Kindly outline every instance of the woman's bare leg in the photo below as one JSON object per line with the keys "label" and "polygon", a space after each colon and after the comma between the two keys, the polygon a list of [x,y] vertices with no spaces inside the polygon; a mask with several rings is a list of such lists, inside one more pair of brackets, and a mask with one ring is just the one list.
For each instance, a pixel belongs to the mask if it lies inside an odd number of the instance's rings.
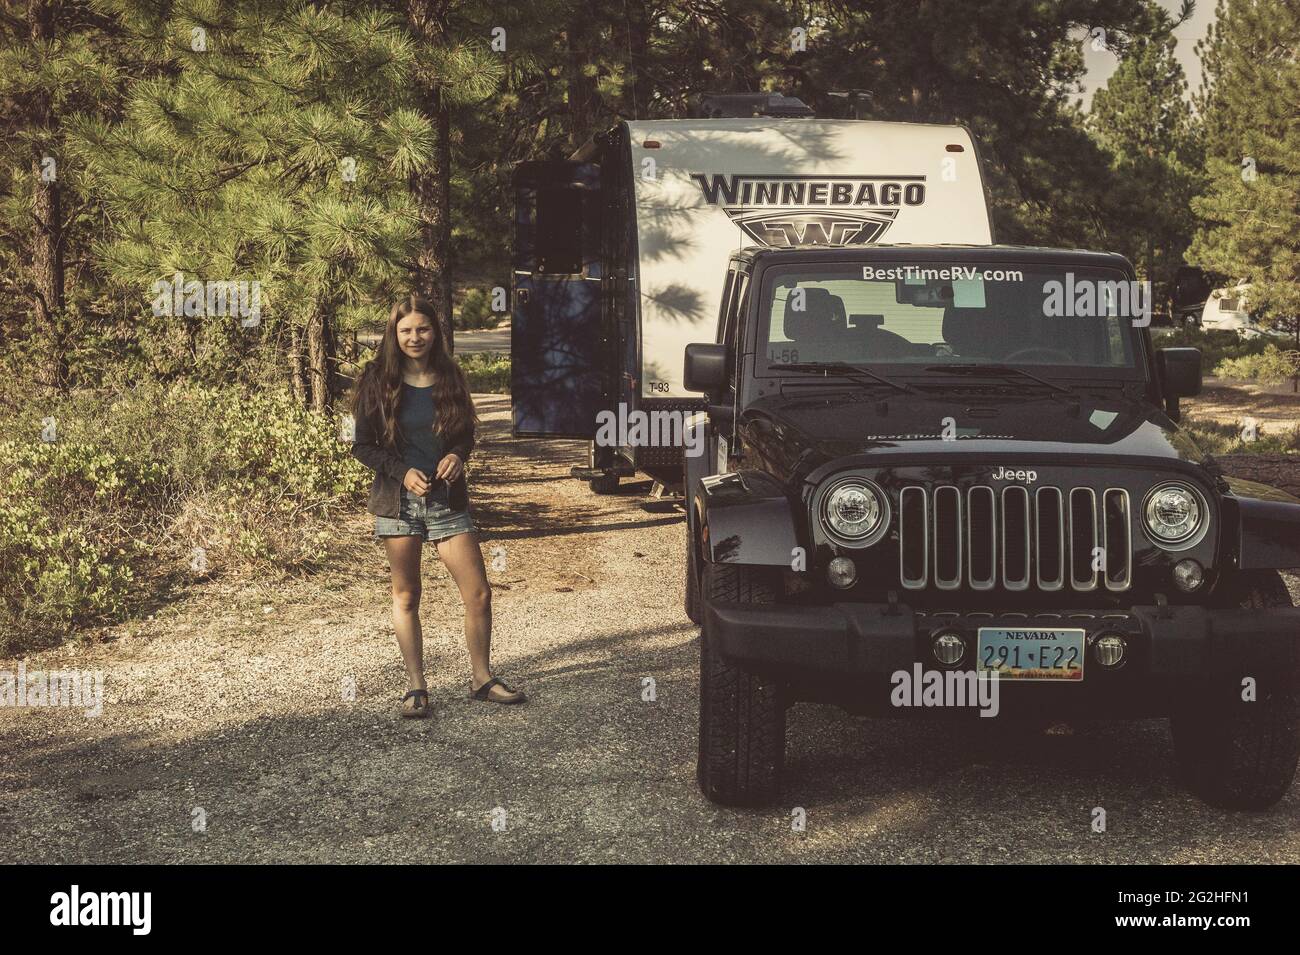
{"label": "woman's bare leg", "polygon": [[[417,535],[383,538],[392,574],[392,608],[394,627],[407,675],[408,689],[426,689],[423,662],[422,635],[419,614],[421,591],[421,569],[422,538]],[[404,705],[409,709],[414,707],[414,699],[408,699]]]}
{"label": "woman's bare leg", "polygon": [[[458,588],[465,608],[465,634],[473,675],[473,686],[477,687],[491,678],[490,659],[491,625],[491,590],[476,533],[467,532],[437,543],[437,550]],[[493,696],[507,696],[506,692],[498,686],[491,691]]]}

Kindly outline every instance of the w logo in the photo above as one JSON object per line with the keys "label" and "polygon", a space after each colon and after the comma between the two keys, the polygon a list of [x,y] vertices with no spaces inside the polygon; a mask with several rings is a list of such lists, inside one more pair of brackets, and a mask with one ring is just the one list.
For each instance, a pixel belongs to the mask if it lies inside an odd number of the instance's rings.
{"label": "w logo", "polygon": [[791,211],[740,212],[728,209],[727,213],[746,234],[757,243],[773,247],[781,247],[805,244],[826,245],[849,245],[877,242],[896,218],[899,210],[863,210],[852,213],[795,212]]}

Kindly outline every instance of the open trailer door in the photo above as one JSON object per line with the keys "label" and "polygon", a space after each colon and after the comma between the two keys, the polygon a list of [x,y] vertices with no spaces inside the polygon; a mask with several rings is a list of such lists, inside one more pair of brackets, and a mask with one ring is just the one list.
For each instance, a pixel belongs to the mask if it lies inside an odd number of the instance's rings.
{"label": "open trailer door", "polygon": [[600,259],[601,213],[600,168],[597,164],[565,160],[523,162],[516,168],[513,179],[516,206],[513,275],[514,287],[511,338],[511,377],[513,432],[516,436],[592,438],[595,433],[597,412],[607,403],[609,348],[602,321],[602,267]]}

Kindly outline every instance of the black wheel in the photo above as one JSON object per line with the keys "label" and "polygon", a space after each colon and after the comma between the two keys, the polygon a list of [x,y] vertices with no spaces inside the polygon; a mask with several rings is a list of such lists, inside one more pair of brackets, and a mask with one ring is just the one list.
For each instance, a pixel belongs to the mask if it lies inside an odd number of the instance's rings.
{"label": "black wheel", "polygon": [[[1292,670],[1278,683],[1261,681],[1255,701],[1243,701],[1240,683],[1213,687],[1210,699],[1194,701],[1170,719],[1179,774],[1196,794],[1213,806],[1228,809],[1267,809],[1279,801],[1291,786],[1300,758],[1300,712],[1293,657]],[[1294,606],[1283,580],[1276,571],[1244,575],[1238,586],[1236,606],[1254,609]]]}
{"label": "black wheel", "polygon": [[592,492],[599,495],[608,495],[617,493],[620,480],[619,475],[615,474],[604,474],[598,477],[589,479],[589,487]]}
{"label": "black wheel", "polygon": [[[785,708],[779,685],[773,680],[747,671],[727,660],[718,652],[706,621],[701,635],[699,751],[697,772],[700,788],[711,801],[734,805],[754,805],[772,801],[779,793],[784,761],[785,727]],[[707,563],[702,580],[703,591],[712,598],[756,604],[775,603],[775,591],[769,579],[753,568]]]}
{"label": "black wheel", "polygon": [[685,608],[688,618],[694,623],[698,625],[702,622],[703,611],[701,598],[697,554],[698,547],[688,520],[686,538],[685,583]]}

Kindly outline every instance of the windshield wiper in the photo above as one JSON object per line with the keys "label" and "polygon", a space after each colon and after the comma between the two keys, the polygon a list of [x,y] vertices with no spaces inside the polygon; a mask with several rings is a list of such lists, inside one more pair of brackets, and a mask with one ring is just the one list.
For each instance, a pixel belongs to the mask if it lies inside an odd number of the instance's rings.
{"label": "windshield wiper", "polygon": [[1013,366],[994,364],[964,363],[928,366],[923,370],[946,373],[974,375],[986,373],[994,377],[1005,377],[1016,375],[1031,379],[1061,393],[1074,396],[1074,392],[1070,389]]}
{"label": "windshield wiper", "polygon": [[874,380],[909,394],[918,394],[916,389],[903,383],[891,380],[866,368],[842,362],[795,362],[791,363],[771,363],[766,366],[768,369],[804,373],[818,373],[853,378],[859,381]]}

